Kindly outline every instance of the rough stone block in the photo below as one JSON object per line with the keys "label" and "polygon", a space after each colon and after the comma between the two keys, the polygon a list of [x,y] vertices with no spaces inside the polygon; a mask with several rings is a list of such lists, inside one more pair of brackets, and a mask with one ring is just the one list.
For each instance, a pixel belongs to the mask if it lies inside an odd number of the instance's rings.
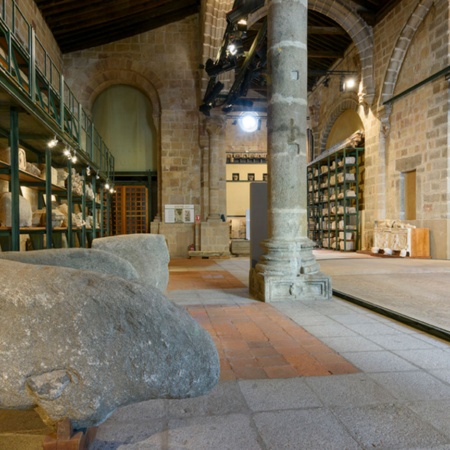
{"label": "rough stone block", "polygon": [[92,248],[114,254],[130,262],[135,268],[140,276],[140,281],[147,285],[155,287],[164,292],[167,288],[169,276],[168,265],[170,259],[164,235],[142,234],[131,234],[93,239]]}
{"label": "rough stone block", "polygon": [[99,250],[76,248],[68,249],[51,249],[39,250],[28,252],[0,252],[0,258],[30,264],[55,266],[66,267],[77,269],[86,270],[119,276],[125,279],[138,281],[140,277],[133,265],[128,261],[116,255]]}
{"label": "rough stone block", "polygon": [[23,409],[35,407],[44,421],[49,425],[68,417],[76,430],[102,423],[118,406],[155,398],[187,398],[205,394],[218,383],[220,368],[217,351],[211,338],[184,309],[172,303],[157,289],[109,275],[67,268],[26,264],[10,261],[0,260],[0,269],[2,288],[0,295],[0,338],[2,353],[0,360],[0,409]]}

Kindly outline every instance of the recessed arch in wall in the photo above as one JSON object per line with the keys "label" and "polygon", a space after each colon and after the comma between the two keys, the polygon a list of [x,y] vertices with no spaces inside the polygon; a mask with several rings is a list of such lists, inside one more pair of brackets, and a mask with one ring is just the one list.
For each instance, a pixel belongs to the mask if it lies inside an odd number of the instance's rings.
{"label": "recessed arch in wall", "polygon": [[[356,98],[345,98],[332,110],[326,119],[326,124],[322,132],[319,149],[319,154],[321,153],[336,143],[344,140],[356,131],[364,128],[360,117],[358,113],[359,105]],[[339,141],[334,141],[342,135],[337,130],[338,126],[342,126],[342,123],[345,123],[345,136]],[[338,124],[342,115],[341,125]],[[330,145],[328,144],[332,141],[334,142]],[[333,130],[333,136],[331,134]]]}
{"label": "recessed arch in wall", "polygon": [[132,86],[117,84],[107,88],[97,96],[92,108],[94,124],[108,146],[115,159],[115,172],[132,172],[155,171],[157,167],[157,141],[156,130],[153,118],[153,108],[149,99],[139,90]]}
{"label": "recessed arch in wall", "polygon": [[363,124],[359,116],[353,109],[348,109],[343,111],[336,121],[331,129],[327,139],[326,148],[330,148],[339,143],[344,141],[356,132],[363,129]]}

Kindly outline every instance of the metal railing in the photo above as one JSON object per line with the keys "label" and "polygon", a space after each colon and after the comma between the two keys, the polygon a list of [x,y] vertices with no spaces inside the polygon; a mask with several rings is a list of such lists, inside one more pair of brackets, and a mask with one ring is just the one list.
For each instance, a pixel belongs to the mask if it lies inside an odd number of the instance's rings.
{"label": "metal railing", "polygon": [[42,42],[38,39],[32,26],[26,19],[14,0],[1,0],[0,7],[0,77],[7,77],[14,85],[14,89],[19,89],[22,97],[28,98],[32,105],[40,110],[53,129],[58,130],[58,135],[66,144],[70,146],[94,169],[106,178],[112,178],[114,170],[114,158],[96,129],[92,120],[80,104],[64,79],[64,76],[50,57]]}

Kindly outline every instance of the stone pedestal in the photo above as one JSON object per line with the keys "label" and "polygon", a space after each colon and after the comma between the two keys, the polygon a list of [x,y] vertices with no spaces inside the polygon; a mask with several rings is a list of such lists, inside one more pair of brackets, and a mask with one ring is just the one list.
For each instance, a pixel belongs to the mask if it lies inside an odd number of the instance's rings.
{"label": "stone pedestal", "polygon": [[196,248],[195,251],[190,251],[188,256],[217,257],[230,257],[230,249],[229,226],[226,222],[219,221],[200,222],[200,248]]}
{"label": "stone pedestal", "polygon": [[329,277],[319,271],[319,267],[312,253],[313,242],[306,238],[295,241],[288,241],[276,243],[269,240],[262,243],[268,253],[261,258],[261,262],[251,269],[249,286],[250,294],[261,301],[270,302],[306,299],[328,299],[331,295],[331,281]]}
{"label": "stone pedestal", "polygon": [[257,298],[267,302],[302,299],[326,299],[331,297],[331,283],[329,278],[321,272],[312,252],[313,244],[307,237],[306,186],[306,172],[307,56],[306,36],[307,24],[307,4],[302,0],[268,0],[268,60],[270,76],[268,110],[268,209],[269,239],[263,242],[265,252],[250,274],[250,293]]}

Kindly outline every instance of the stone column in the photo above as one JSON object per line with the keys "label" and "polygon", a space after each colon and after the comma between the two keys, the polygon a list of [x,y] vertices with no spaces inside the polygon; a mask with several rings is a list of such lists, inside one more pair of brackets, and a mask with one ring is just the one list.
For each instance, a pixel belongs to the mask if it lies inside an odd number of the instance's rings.
{"label": "stone column", "polygon": [[226,163],[225,140],[225,132],[226,120],[222,117],[212,117],[207,119],[206,130],[209,136],[209,206],[208,221],[221,221],[220,214],[226,214],[226,202],[225,197],[221,194],[221,190],[226,190]]}
{"label": "stone column", "polygon": [[200,237],[200,248],[189,252],[189,256],[229,257],[230,253],[229,248],[230,244],[229,227],[227,223],[221,220],[221,214],[226,215],[226,165],[225,134],[226,118],[219,116],[214,116],[205,120],[204,126],[208,136],[208,158],[204,157],[203,162],[208,162],[208,189],[202,189],[202,193],[208,194],[208,201],[203,202],[204,205],[208,204],[208,212],[203,212],[203,217],[206,217],[206,221],[201,222],[199,231]]}
{"label": "stone column", "polygon": [[269,175],[268,196],[269,239],[263,242],[265,253],[250,274],[250,293],[259,299],[268,302],[309,298],[328,299],[331,295],[331,285],[329,277],[319,272],[319,266],[312,253],[313,243],[307,237],[307,224],[306,201],[307,192],[306,179],[307,71],[307,0],[268,0],[268,57],[270,78],[268,112],[268,171]]}

